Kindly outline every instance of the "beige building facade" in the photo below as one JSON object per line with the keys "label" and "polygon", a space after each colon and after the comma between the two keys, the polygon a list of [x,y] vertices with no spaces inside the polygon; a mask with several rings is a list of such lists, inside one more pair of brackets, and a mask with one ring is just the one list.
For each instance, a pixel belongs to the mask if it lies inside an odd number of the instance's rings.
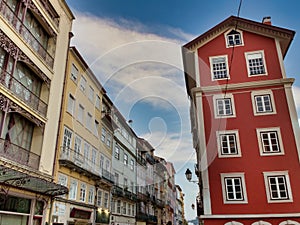
{"label": "beige building facade", "polygon": [[49,213],[48,209],[52,199],[57,195],[66,193],[68,189],[53,182],[53,165],[55,161],[55,150],[62,92],[66,60],[69,43],[69,35],[74,17],[72,13],[64,1],[52,0],[48,1],[36,0],[2,0],[0,4],[0,68],[1,72],[0,83],[0,136],[0,224],[30,224],[39,225],[49,221]]}

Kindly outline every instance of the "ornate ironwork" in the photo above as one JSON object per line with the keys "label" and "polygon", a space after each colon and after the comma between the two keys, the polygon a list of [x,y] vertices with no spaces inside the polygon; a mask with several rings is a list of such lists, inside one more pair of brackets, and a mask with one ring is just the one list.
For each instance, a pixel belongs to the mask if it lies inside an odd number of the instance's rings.
{"label": "ornate ironwork", "polygon": [[45,10],[51,18],[53,22],[54,22],[57,27],[59,26],[59,16],[49,1],[50,0],[40,0],[39,2],[42,4]]}
{"label": "ornate ironwork", "polygon": [[29,65],[36,73],[46,84],[49,88],[51,82],[49,78],[34,64],[31,59],[22,52],[10,39],[10,38],[6,36],[2,30],[0,28],[0,46],[11,56],[15,59],[18,60],[22,61]]}
{"label": "ornate ironwork", "polygon": [[[27,44],[31,46],[31,47],[38,55],[42,57],[46,63],[46,64],[52,68],[54,63],[54,59],[44,47],[36,38],[20,19],[18,17],[11,9],[7,4],[5,1],[1,1],[0,4],[0,13],[15,30],[15,31],[19,33],[19,34]],[[51,28],[50,29],[51,32],[55,32]],[[42,17],[41,18],[45,20],[45,19],[46,18]],[[53,37],[54,35],[54,37],[57,35],[54,33]]]}

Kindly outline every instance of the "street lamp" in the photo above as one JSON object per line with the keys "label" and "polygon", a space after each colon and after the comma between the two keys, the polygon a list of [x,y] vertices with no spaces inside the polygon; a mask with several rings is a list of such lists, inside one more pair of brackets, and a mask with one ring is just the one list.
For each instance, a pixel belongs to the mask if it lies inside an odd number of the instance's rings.
{"label": "street lamp", "polygon": [[198,183],[198,181],[193,181],[192,178],[192,173],[190,169],[188,167],[185,173],[186,178],[189,182]]}

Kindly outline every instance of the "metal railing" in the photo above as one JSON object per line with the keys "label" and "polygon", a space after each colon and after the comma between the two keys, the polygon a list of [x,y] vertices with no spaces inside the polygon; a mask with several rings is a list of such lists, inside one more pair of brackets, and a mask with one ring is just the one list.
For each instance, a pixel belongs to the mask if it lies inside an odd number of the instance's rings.
{"label": "metal railing", "polygon": [[9,142],[8,140],[0,139],[0,156],[15,162],[23,166],[27,166],[38,171],[40,159],[40,156],[25,149],[19,146]]}
{"label": "metal railing", "polygon": [[75,151],[70,148],[65,146],[61,146],[60,160],[65,160],[69,161],[73,163],[77,166],[103,178],[111,182],[112,183],[114,183],[114,176],[108,171],[102,168],[101,168],[99,164],[96,164],[96,162]]}
{"label": "metal railing", "polygon": [[[30,107],[35,110],[40,114],[45,117],[47,112],[47,104],[43,101],[36,95],[19,81],[10,74],[6,72],[2,71],[0,74],[0,82],[3,86],[9,90],[16,96],[20,99]],[[0,68],[1,72],[2,68]]]}
{"label": "metal railing", "polygon": [[26,26],[18,17],[15,13],[6,2],[2,0],[3,1],[0,0],[0,13],[15,30],[21,35],[25,42],[31,46],[43,59],[46,63],[46,64],[52,68],[54,63],[54,58],[49,54],[47,50],[37,39]]}

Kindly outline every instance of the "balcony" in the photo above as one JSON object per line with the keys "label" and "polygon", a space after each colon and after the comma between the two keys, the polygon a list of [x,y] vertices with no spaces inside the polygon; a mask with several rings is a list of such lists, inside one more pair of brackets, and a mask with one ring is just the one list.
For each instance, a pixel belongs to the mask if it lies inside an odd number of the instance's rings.
{"label": "balcony", "polygon": [[0,156],[15,162],[23,166],[27,166],[38,171],[40,159],[40,156],[14,144],[10,143],[6,140],[2,139],[0,139]]}
{"label": "balcony", "polygon": [[120,197],[124,196],[124,193],[122,188],[118,186],[114,186],[112,192],[113,195],[116,196]]}
{"label": "balcony", "polygon": [[114,176],[108,171],[104,169],[102,169],[102,178],[103,178],[112,183],[113,185],[114,183]]}
{"label": "balcony", "polygon": [[136,220],[139,221],[145,221],[151,223],[157,223],[157,217],[153,215],[145,214],[147,213],[137,212],[136,216]]}
{"label": "balcony", "polygon": [[137,193],[137,198],[139,201],[143,201],[144,202],[148,200],[148,199],[147,195],[140,192]]}
{"label": "balcony", "polygon": [[[31,108],[36,111],[41,115],[45,117],[46,117],[47,109],[47,104],[44,102],[30,90],[15,78],[10,74],[6,72],[2,71],[0,77],[0,84],[2,85],[20,99],[27,105]],[[0,70],[1,72],[1,67]]]}
{"label": "balcony", "polygon": [[45,62],[49,67],[53,68],[54,60],[54,59],[48,52],[44,47],[31,32],[25,25],[18,17],[5,1],[2,0],[0,3],[0,15],[6,19],[6,20],[15,30],[23,39],[27,44],[31,46],[31,47]]}
{"label": "balcony", "polygon": [[156,199],[155,205],[156,204],[158,208],[164,208],[165,204],[164,203],[161,199]]}

